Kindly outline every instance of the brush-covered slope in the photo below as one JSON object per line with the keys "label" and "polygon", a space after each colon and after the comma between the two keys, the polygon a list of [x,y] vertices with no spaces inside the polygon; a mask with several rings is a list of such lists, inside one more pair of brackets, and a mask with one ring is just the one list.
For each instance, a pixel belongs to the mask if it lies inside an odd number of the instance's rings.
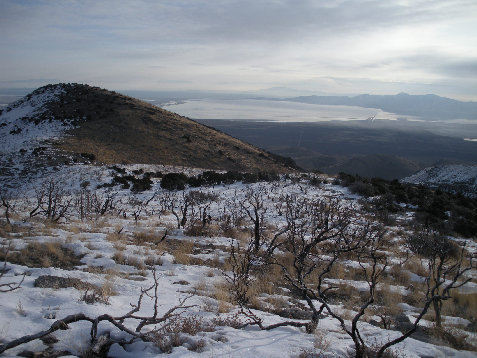
{"label": "brush-covered slope", "polygon": [[464,165],[454,164],[452,165],[445,165],[429,167],[401,180],[402,182],[416,184],[420,184],[443,190],[462,194],[471,197],[477,197],[477,165]]}
{"label": "brush-covered slope", "polygon": [[[21,137],[35,131],[22,131],[22,124],[27,123],[31,126],[57,126],[60,122],[64,134],[55,139],[55,146],[63,152],[93,154],[97,161],[105,163],[130,163],[161,164],[227,170],[284,172],[290,170],[281,159],[267,152],[204,125],[136,99],[103,89],[79,84],[56,84],[40,88],[8,108],[5,112],[19,112],[22,120],[3,134]],[[19,108],[31,106],[41,98],[41,110],[20,113]],[[14,124],[10,119],[5,126]]]}

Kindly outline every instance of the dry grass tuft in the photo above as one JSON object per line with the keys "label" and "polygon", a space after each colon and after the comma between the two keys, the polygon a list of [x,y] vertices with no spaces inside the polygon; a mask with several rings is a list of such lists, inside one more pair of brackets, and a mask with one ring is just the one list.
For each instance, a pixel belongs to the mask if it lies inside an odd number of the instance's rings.
{"label": "dry grass tuft", "polygon": [[136,256],[130,255],[126,255],[122,252],[120,251],[115,253],[112,257],[113,260],[118,264],[127,265],[135,267],[139,270],[144,270],[147,268],[146,267],[143,261]]}
{"label": "dry grass tuft", "polygon": [[424,277],[427,275],[427,271],[425,266],[422,263],[420,259],[416,257],[412,257],[405,263],[403,268],[414,274]]}
{"label": "dry grass tuft", "polygon": [[155,245],[159,244],[165,233],[159,234],[152,230],[148,232],[136,232],[133,234],[132,241],[133,244],[142,246]]}
{"label": "dry grass tuft", "polygon": [[192,252],[194,246],[193,242],[184,240],[179,243],[175,249],[173,253],[174,257],[174,263],[177,264],[188,265],[191,263],[191,259],[190,255]]}
{"label": "dry grass tuft", "polygon": [[151,267],[158,265],[162,265],[162,261],[160,256],[153,255],[149,255],[145,258],[144,263],[145,265]]}
{"label": "dry grass tuft", "polygon": [[231,311],[233,307],[234,302],[230,292],[229,284],[223,281],[215,284],[213,292],[212,291],[211,297],[217,300],[218,304],[217,311],[219,313],[227,313]]}
{"label": "dry grass tuft", "polygon": [[464,318],[474,323],[477,323],[477,293],[464,293],[457,291],[451,293],[452,298],[443,304],[442,313],[445,315]]}
{"label": "dry grass tuft", "polygon": [[[10,252],[8,256],[8,261],[12,263],[32,267],[40,267],[44,268],[49,267],[56,267],[66,269],[73,269],[77,266],[81,265],[81,256],[76,256],[73,251],[65,247],[64,248],[60,242],[31,242],[26,247],[19,251],[15,252]],[[3,261],[5,259],[0,252],[0,260]]]}
{"label": "dry grass tuft", "polygon": [[404,269],[403,269],[401,265],[394,265],[390,268],[389,272],[389,276],[390,275],[392,279],[392,283],[396,285],[400,285],[406,287],[408,287],[411,283],[410,279],[410,275],[408,271]]}

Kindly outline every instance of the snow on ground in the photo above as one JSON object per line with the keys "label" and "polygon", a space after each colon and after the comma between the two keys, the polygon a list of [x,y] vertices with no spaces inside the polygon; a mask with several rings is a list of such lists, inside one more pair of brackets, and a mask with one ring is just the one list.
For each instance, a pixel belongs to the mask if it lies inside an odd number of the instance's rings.
{"label": "snow on ground", "polygon": [[[0,340],[5,342],[46,329],[56,320],[80,312],[90,317],[106,314],[117,316],[125,314],[138,299],[141,290],[155,284],[150,264],[143,263],[152,257],[157,260],[154,266],[157,275],[159,300],[158,311],[160,316],[187,297],[186,305],[192,306],[183,312],[183,317],[191,317],[198,322],[214,322],[213,329],[201,330],[194,335],[181,333],[181,344],[171,350],[170,357],[296,357],[324,353],[323,357],[342,357],[352,350],[353,342],[342,330],[338,321],[329,316],[321,318],[316,334],[306,334],[304,328],[284,327],[263,331],[254,326],[238,329],[220,323],[234,318],[239,309],[221,301],[219,293],[225,283],[222,265],[227,258],[230,245],[244,239],[232,239],[221,234],[208,237],[188,235],[183,228],[177,229],[177,221],[170,211],[162,211],[161,198],[171,194],[160,188],[159,181],[155,180],[152,189],[136,195],[117,187],[96,190],[98,196],[110,190],[117,192],[117,205],[123,207],[121,215],[111,215],[80,221],[73,214],[54,225],[42,219],[28,217],[28,210],[34,202],[34,190],[33,186],[17,199],[13,232],[0,232],[3,246],[10,240],[16,252],[31,242],[59,242],[77,255],[84,255],[75,270],[51,267],[29,267],[8,263],[6,273],[0,282],[18,281],[23,273],[27,273],[20,289],[0,294]],[[279,198],[288,195],[305,195],[309,198],[334,198],[353,210],[358,210],[359,205],[346,189],[330,184],[311,186],[305,180],[283,178],[279,182],[247,184],[238,183],[197,189],[189,188],[184,193],[197,190],[217,195],[218,200],[210,202],[209,212],[212,218],[219,218],[225,211],[225,202],[232,207],[244,199],[248,189],[262,190],[266,199],[265,221],[276,227],[284,227],[284,216],[278,214]],[[111,288],[107,302],[88,304],[82,299],[86,290],[71,287],[61,288],[34,288],[34,281],[43,274],[78,279],[105,290]],[[65,189],[78,191],[81,183],[88,180],[90,190],[112,178],[112,171],[106,168],[78,165],[61,168],[59,178],[64,178]],[[445,346],[428,343],[409,338],[392,349],[404,357],[477,357],[476,353],[456,350]],[[57,331],[53,334],[59,341],[53,345],[55,350],[67,350],[74,355],[84,354],[89,347],[90,322],[78,322],[69,325],[70,329]],[[109,352],[111,357],[154,357],[162,352],[156,344],[139,342],[124,347],[114,343]],[[386,330],[362,321],[360,328],[368,342],[384,342],[399,335],[398,331]],[[7,351],[4,356],[12,356],[26,350],[41,351],[48,347],[40,340],[36,340]],[[138,222],[134,220],[131,199],[144,200],[152,197],[155,192],[157,197],[141,212]],[[258,298],[264,302],[290,302],[286,292],[290,291],[284,288],[277,294],[262,293]],[[253,309],[254,313],[263,319],[266,325],[288,320],[273,313]],[[110,324],[101,321],[98,334],[109,332],[113,338],[129,337]],[[159,238],[167,230],[168,234],[165,242],[135,244],[134,240],[138,234]],[[329,283],[346,284],[365,292],[367,288],[366,282],[330,278]],[[153,299],[145,296],[141,314],[150,316],[153,311]],[[464,318],[445,316],[445,322],[461,327],[469,323]],[[415,307],[402,303],[403,311],[411,317],[417,313]],[[356,261],[349,259],[342,261],[350,270],[360,268]],[[391,291],[403,295],[407,293],[407,287],[395,285]],[[190,250],[180,257],[177,248],[188,246]],[[421,281],[422,277],[412,274],[410,282]],[[176,192],[173,200],[180,200],[183,192]],[[134,330],[134,322],[126,320],[126,326]],[[174,171],[179,168],[160,168],[165,171]],[[245,219],[243,226],[250,227],[250,223]],[[124,167],[134,171],[138,166]],[[468,285],[473,293],[477,288]],[[337,309],[347,311],[338,304]]]}

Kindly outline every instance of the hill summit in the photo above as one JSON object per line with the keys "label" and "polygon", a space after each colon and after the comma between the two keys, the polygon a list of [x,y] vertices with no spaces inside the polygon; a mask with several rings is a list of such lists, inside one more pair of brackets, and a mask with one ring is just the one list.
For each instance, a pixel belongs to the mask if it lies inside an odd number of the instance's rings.
{"label": "hill summit", "polygon": [[[21,151],[28,154],[27,142],[36,142],[31,151],[40,148],[49,151],[49,158],[54,153],[63,153],[91,158],[103,163],[131,163],[172,165],[221,170],[287,172],[293,163],[204,125],[136,99],[111,91],[82,84],[56,84],[41,87],[8,107],[0,115],[0,135],[6,144],[2,151]],[[45,149],[44,143],[53,145]]]}

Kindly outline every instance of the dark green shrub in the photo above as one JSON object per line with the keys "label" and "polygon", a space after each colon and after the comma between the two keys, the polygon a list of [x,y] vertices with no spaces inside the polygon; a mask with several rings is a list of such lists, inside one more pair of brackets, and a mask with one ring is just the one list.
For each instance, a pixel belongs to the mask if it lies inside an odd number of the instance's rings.
{"label": "dark green shrub", "polygon": [[161,187],[167,190],[184,190],[185,186],[188,182],[188,178],[185,174],[181,173],[169,173],[164,175],[161,181]]}

